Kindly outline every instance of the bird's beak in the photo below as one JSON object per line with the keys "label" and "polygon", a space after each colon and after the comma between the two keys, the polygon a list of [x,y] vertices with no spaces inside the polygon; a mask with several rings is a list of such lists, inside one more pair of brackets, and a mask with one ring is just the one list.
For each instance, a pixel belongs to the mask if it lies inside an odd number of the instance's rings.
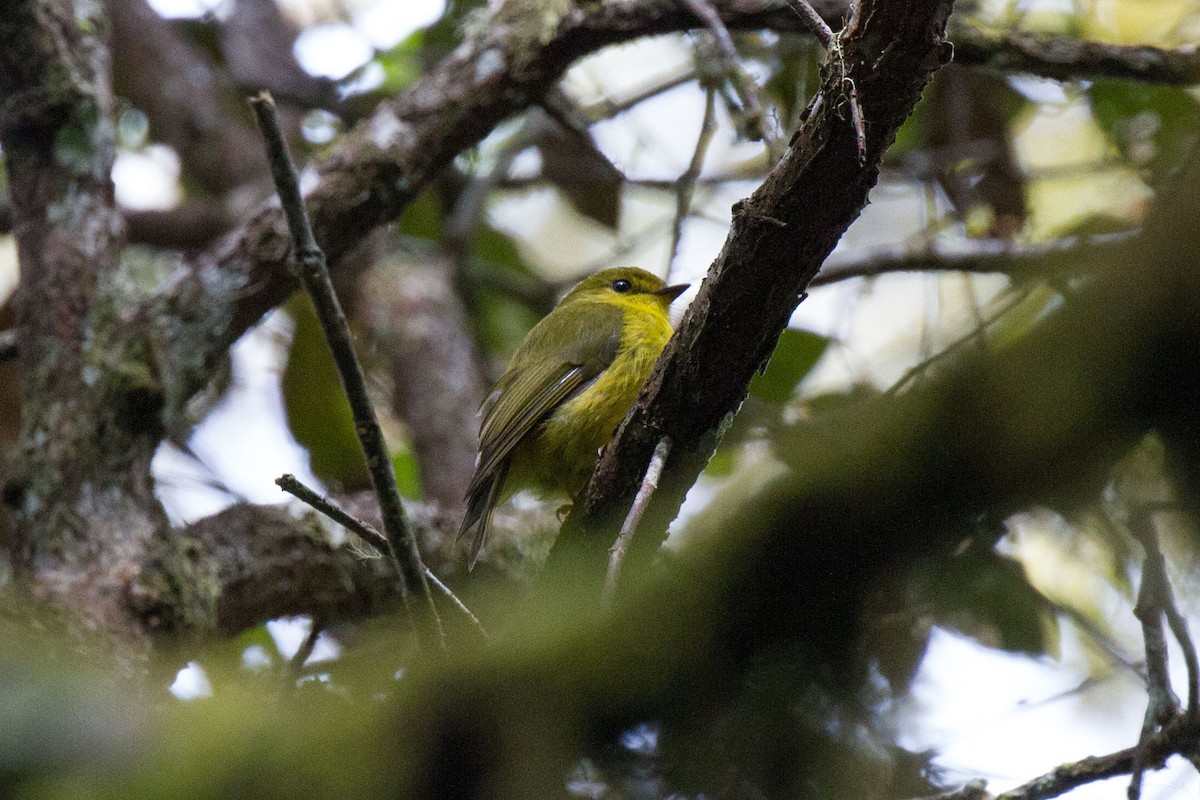
{"label": "bird's beak", "polygon": [[680,284],[676,285],[668,286],[654,292],[653,293],[655,296],[664,297],[669,301],[673,301],[689,288],[690,284]]}

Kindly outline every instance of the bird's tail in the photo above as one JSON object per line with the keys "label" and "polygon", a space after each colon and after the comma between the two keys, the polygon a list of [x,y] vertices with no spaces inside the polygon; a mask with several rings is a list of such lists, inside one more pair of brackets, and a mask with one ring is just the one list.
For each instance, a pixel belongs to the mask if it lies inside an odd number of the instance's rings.
{"label": "bird's tail", "polygon": [[466,511],[457,536],[459,540],[473,528],[475,529],[468,566],[469,571],[473,570],[491,527],[491,518],[494,508],[499,501],[501,490],[507,470],[507,464],[502,464],[495,469],[491,475],[476,484],[468,494]]}

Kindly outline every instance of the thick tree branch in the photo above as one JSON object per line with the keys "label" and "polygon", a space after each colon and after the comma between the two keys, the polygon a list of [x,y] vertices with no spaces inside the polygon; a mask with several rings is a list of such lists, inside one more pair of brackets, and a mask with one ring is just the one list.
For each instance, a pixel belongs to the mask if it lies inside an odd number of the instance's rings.
{"label": "thick tree branch", "polygon": [[214,619],[220,631],[234,634],[274,617],[302,615],[333,621],[363,618],[398,608],[399,598],[391,565],[381,558],[364,558],[347,547],[334,547],[314,515],[298,519],[282,507],[238,505],[188,526],[182,534],[192,545],[195,563],[213,565],[214,572],[204,577],[211,584],[216,605]]}
{"label": "thick tree branch", "polygon": [[[781,161],[751,198],[735,206],[732,232],[638,401],[612,443],[606,447],[592,479],[567,521],[555,551],[597,551],[583,558],[601,566],[601,551],[611,537],[595,531],[613,528],[628,507],[655,444],[665,435],[675,442],[666,476],[647,513],[654,534],[634,540],[631,552],[656,549],[683,496],[709,458],[723,421],[740,406],[753,373],[768,359],[778,337],[825,258],[865,204],[883,154],[931,75],[951,53],[944,34],[951,3],[864,2],[859,10],[863,24],[840,34],[846,74],[839,65],[826,71],[823,86]],[[857,131],[847,122],[847,86],[854,86],[868,123],[866,165],[860,167]]]}
{"label": "thick tree branch", "polygon": [[112,0],[108,7],[113,30],[113,73],[118,90],[147,115],[151,139],[170,145],[179,154],[188,177],[217,197],[249,182],[264,182],[268,176],[259,157],[259,141],[239,92],[227,74],[208,55],[150,7],[145,0]]}
{"label": "thick tree branch", "polygon": [[1138,45],[1118,45],[1015,31],[985,32],[966,23],[954,26],[952,33],[956,49],[955,60],[960,64],[986,68],[1005,73],[1026,73],[1057,80],[1074,81],[1104,77],[1182,86],[1200,84],[1200,52],[1193,48],[1170,49]]}
{"label": "thick tree branch", "polygon": [[114,120],[103,6],[60,0],[23,0],[6,4],[0,25],[0,140],[8,170],[18,248],[20,280],[18,301],[23,387],[20,457],[4,494],[15,510],[15,561],[39,595],[69,607],[85,625],[110,632],[116,641],[142,642],[141,633],[126,615],[131,583],[139,575],[151,544],[168,526],[154,495],[148,469],[157,439],[155,431],[160,395],[128,321],[118,286],[120,218],[114,208],[111,178]]}

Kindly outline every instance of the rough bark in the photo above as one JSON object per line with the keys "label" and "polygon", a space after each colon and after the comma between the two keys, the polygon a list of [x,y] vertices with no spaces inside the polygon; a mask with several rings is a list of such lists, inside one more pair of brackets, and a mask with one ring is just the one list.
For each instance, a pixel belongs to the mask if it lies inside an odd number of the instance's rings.
{"label": "rough bark", "polygon": [[23,414],[18,461],[4,493],[16,520],[14,559],[40,596],[70,606],[85,626],[109,629],[118,639],[137,638],[123,612],[129,581],[140,572],[147,543],[167,526],[149,480],[149,462],[157,440],[153,434],[159,400],[151,366],[124,333],[125,319],[117,255],[121,223],[114,209],[110,173],[113,157],[113,104],[102,6],[65,0],[26,0],[8,6],[0,25],[0,136],[10,176],[20,265],[18,319],[23,386]]}
{"label": "rough bark", "polygon": [[[305,614],[325,620],[352,620],[399,608],[394,575],[387,559],[364,557],[365,549],[334,546],[322,525],[310,514],[299,518],[282,508],[240,504],[186,527],[180,534],[185,549],[191,549],[196,563],[211,565],[212,571],[195,577],[205,584],[206,592],[212,599],[215,625],[222,632],[234,634],[270,618]],[[426,522],[419,513],[415,521],[418,528]]]}

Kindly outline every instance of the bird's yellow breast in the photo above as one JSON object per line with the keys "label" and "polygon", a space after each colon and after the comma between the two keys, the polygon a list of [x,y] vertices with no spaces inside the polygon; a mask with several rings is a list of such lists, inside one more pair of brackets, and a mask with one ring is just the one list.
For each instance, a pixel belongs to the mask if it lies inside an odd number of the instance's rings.
{"label": "bird's yellow breast", "polygon": [[580,490],[592,471],[600,449],[610,441],[648,379],[659,356],[673,332],[663,306],[656,299],[624,298],[620,306],[625,316],[620,344],[613,362],[584,389],[556,409],[536,431],[515,450],[511,466],[512,484],[527,485],[574,494]]}

